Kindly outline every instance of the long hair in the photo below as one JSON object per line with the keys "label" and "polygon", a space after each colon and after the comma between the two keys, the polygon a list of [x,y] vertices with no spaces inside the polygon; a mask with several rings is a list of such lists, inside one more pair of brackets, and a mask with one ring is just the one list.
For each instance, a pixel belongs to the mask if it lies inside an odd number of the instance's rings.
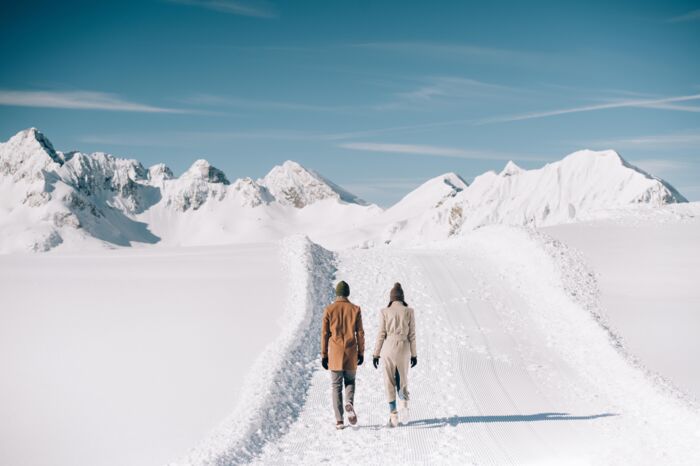
{"label": "long hair", "polygon": [[403,300],[393,300],[391,301],[390,301],[387,307],[390,307],[392,303],[396,301],[400,302],[406,307],[408,307],[408,304]]}

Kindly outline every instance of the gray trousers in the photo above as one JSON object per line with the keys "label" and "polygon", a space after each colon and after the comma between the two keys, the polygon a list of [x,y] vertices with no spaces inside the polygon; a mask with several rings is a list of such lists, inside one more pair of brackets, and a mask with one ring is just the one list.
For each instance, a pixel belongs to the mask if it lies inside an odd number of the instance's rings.
{"label": "gray trousers", "polygon": [[330,371],[331,381],[331,395],[336,421],[343,421],[344,404],[342,390],[344,384],[345,387],[345,402],[348,403],[354,404],[355,381],[356,371]]}

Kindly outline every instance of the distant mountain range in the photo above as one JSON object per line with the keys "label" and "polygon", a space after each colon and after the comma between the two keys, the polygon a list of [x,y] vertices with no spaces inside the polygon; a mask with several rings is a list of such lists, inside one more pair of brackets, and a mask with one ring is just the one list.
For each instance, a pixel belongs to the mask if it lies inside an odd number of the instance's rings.
{"label": "distant mountain range", "polygon": [[304,234],[331,247],[369,247],[382,244],[410,243],[441,239],[490,223],[541,226],[585,219],[595,212],[641,204],[654,207],[687,200],[669,184],[629,164],[614,151],[578,151],[536,170],[523,170],[510,161],[500,173],[490,171],[475,178],[471,185],[453,172],[429,180],[386,211],[364,201],[315,172],[291,160],[275,167],[262,179],[243,178],[230,182],[224,173],[205,160],[198,160],[177,179],[164,163],[146,168],[136,160],[117,158],[105,153],[60,152],[37,128],[21,131],[0,146],[0,252],[149,245],[192,245],[266,241],[294,234]]}

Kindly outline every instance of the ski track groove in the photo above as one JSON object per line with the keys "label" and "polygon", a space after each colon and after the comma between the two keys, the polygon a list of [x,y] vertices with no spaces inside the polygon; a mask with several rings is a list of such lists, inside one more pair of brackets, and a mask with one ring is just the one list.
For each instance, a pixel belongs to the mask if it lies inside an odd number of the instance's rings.
{"label": "ski track groove", "polygon": [[[465,301],[465,305],[480,335],[489,356],[487,359],[494,378],[498,385],[501,392],[518,415],[524,414],[524,413],[506,388],[503,383],[503,378],[514,377],[513,365],[509,366],[509,371],[503,376],[499,375],[499,370],[494,362],[495,356],[490,344],[484,333],[483,327],[473,308],[469,301]],[[466,296],[458,280],[455,278],[454,273],[450,268],[442,268],[449,277],[455,288],[459,291],[461,295]],[[535,427],[532,423],[526,423],[526,425],[531,432],[538,440],[541,445],[546,443],[537,431]],[[494,306],[490,310],[494,316],[499,317]],[[475,300],[476,302],[486,304],[486,300]],[[511,386],[519,386],[516,384],[511,384]],[[528,441],[530,447],[533,444]],[[519,391],[515,393],[525,393]]]}
{"label": "ski track groove", "polygon": [[[482,372],[478,367],[481,361],[474,361],[467,357],[467,352],[460,352],[459,357],[459,374],[462,381],[461,386],[467,387],[470,399],[473,401],[475,409],[480,416],[484,416],[486,414],[477,400],[491,397],[490,392],[480,393],[480,397],[475,395],[479,387],[473,387],[472,381],[473,377],[469,377],[469,374],[476,374]],[[500,437],[488,423],[485,430],[492,442],[496,444],[498,450],[489,452],[488,450],[479,455],[484,461],[488,461],[488,464],[500,464],[495,457],[496,451],[501,453],[507,462],[513,464],[512,460],[508,455]],[[439,296],[440,300],[436,300],[444,310],[443,312],[452,325],[451,328],[457,328],[454,319],[453,313],[448,310],[450,307],[445,299]],[[428,275],[428,279],[433,289],[437,293],[438,288],[435,283],[435,279],[433,275]],[[424,269],[427,261],[424,257],[418,256],[418,261],[422,264]],[[475,445],[487,445],[489,442],[476,442]]]}

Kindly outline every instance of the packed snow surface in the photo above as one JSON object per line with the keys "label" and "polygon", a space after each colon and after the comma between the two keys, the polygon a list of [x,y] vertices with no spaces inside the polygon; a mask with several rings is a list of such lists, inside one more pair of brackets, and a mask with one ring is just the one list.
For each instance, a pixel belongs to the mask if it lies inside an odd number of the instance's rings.
{"label": "packed snow surface", "polygon": [[[416,249],[383,248],[340,252],[335,277],[351,283],[351,300],[362,307],[368,348],[372,347],[377,329],[378,311],[387,304],[389,287],[397,280],[403,283],[408,303],[416,309],[419,365],[410,371],[411,409],[401,413],[402,425],[394,430],[385,426],[388,415],[380,373],[371,367],[370,350],[366,352],[367,363],[358,369],[355,406],[359,416],[359,426],[336,432],[330,401],[329,373],[321,369],[318,354],[318,318],[308,323],[314,337],[303,341],[316,356],[311,362],[306,352],[289,354],[285,364],[292,369],[273,385],[272,391],[281,395],[263,406],[262,416],[282,414],[277,435],[265,434],[271,424],[250,430],[242,446],[236,435],[222,437],[218,433],[176,464],[198,465],[251,463],[258,464],[499,464],[697,464],[700,459],[700,415],[690,402],[671,389],[655,383],[645,371],[635,366],[619,345],[618,337],[600,324],[597,278],[576,253],[550,237],[531,231],[501,227],[487,227],[449,242]],[[317,312],[327,303],[322,292],[314,295]]]}
{"label": "packed snow surface", "polygon": [[278,441],[269,443],[255,463],[266,464],[488,464],[697,464],[700,459],[700,416],[683,401],[662,390],[627,361],[590,311],[595,307],[596,285],[585,266],[570,256],[566,247],[544,237],[523,231],[491,227],[436,249],[349,251],[340,254],[337,276],[350,282],[353,302],[361,305],[370,349],[376,335],[378,310],[387,304],[389,287],[398,279],[404,286],[409,304],[416,309],[419,365],[410,371],[410,412],[402,414],[403,424],[395,429],[384,427],[389,417],[380,374],[369,361],[358,370],[356,403],[360,426],[336,432],[330,404],[328,373],[319,368],[313,375],[305,406],[287,434]]}

